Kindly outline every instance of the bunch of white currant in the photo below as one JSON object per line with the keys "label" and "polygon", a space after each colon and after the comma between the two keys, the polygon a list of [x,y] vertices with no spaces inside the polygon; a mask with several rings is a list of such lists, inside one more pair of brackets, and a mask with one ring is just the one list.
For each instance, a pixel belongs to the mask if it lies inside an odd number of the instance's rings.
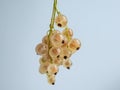
{"label": "bunch of white currant", "polygon": [[73,33],[72,29],[68,28],[67,25],[68,20],[67,20],[66,16],[65,16],[61,14],[60,14],[55,17],[55,21],[54,21],[57,26],[63,28],[63,31],[61,32],[57,30],[53,30],[47,34],[47,35],[43,37],[42,42],[37,45],[35,49],[37,54],[37,55],[41,55],[41,57],[39,61],[40,64],[39,71],[41,74],[45,74],[47,75],[48,83],[52,85],[56,84],[55,83],[55,77],[57,74],[59,70],[59,66],[62,65],[66,68],[69,69],[70,69],[70,68],[72,64],[71,60],[70,59],[71,55],[76,52],[76,51],[80,49],[81,45],[81,43],[78,39],[74,38],[73,37]]}

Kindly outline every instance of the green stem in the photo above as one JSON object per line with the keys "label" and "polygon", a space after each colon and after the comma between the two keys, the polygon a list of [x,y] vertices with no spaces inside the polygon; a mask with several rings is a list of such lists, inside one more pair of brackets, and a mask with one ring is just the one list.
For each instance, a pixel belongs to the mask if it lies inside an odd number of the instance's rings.
{"label": "green stem", "polygon": [[[50,36],[52,32],[54,29],[54,24],[56,13],[58,12],[57,7],[57,0],[54,0],[53,7],[52,15],[50,25],[49,24],[50,30],[48,32],[48,37],[49,41],[48,46],[49,50],[48,48],[48,53],[49,55],[49,51],[51,47],[50,38]],[[52,63],[52,58],[50,56],[51,60],[50,63]]]}
{"label": "green stem", "polygon": [[52,30],[53,32],[54,26],[55,17],[57,10],[57,0],[54,0],[53,8],[51,20],[50,27],[50,33],[48,34],[51,34]]}

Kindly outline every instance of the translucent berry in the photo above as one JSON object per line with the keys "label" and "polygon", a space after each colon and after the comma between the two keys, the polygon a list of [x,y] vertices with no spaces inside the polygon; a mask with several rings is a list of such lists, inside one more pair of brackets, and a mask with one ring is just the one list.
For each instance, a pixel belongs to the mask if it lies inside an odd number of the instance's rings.
{"label": "translucent berry", "polygon": [[62,63],[62,59],[60,58],[54,58],[53,61],[53,63],[57,65],[58,66],[60,66]]}
{"label": "translucent berry", "polygon": [[48,78],[48,82],[49,84],[54,85],[55,83],[55,75],[49,75]]}
{"label": "translucent berry", "polygon": [[65,28],[63,31],[63,35],[69,40],[72,38],[73,34],[73,33],[72,29],[68,28]]}
{"label": "translucent berry", "polygon": [[47,71],[48,69],[48,74],[52,75],[50,74],[52,74],[56,75],[58,71],[58,66],[55,64],[49,64],[48,68]]}
{"label": "translucent berry", "polygon": [[52,47],[49,51],[50,56],[53,58],[54,58],[58,57],[58,59],[61,53],[61,48],[57,47]]}
{"label": "translucent berry", "polygon": [[48,51],[47,54],[45,54],[42,56],[44,60],[50,61],[50,58],[51,60],[49,53],[48,55]]}
{"label": "translucent berry", "polygon": [[77,39],[72,39],[68,44],[69,51],[70,49],[72,52],[73,53],[78,50],[79,50],[81,46],[81,42]]}
{"label": "translucent berry", "polygon": [[68,21],[67,20],[66,16],[65,16],[61,14],[59,14],[55,19],[55,23],[56,23],[58,27],[65,27],[66,26]]}
{"label": "translucent berry", "polygon": [[53,34],[50,38],[51,42],[53,46],[62,46],[60,45],[64,44],[64,36],[60,33],[57,33]]}
{"label": "translucent berry", "polygon": [[44,43],[41,43],[37,45],[35,49],[37,55],[39,55],[46,54],[48,50],[48,46]]}
{"label": "translucent berry", "polygon": [[50,57],[48,55],[44,55],[39,59],[39,63],[42,64],[47,63],[45,62],[50,62]]}
{"label": "translucent berry", "polygon": [[72,52],[67,48],[62,48],[62,52],[61,55],[62,59],[67,59],[71,56]]}
{"label": "translucent berry", "polygon": [[40,73],[43,74],[47,73],[47,71],[49,64],[48,62],[41,64],[39,70]]}
{"label": "translucent berry", "polygon": [[72,64],[71,60],[68,59],[63,61],[63,66],[67,68],[67,69],[71,69],[70,68]]}
{"label": "translucent berry", "polygon": [[48,40],[48,35],[44,36],[42,39],[42,43],[48,44],[49,38]]}

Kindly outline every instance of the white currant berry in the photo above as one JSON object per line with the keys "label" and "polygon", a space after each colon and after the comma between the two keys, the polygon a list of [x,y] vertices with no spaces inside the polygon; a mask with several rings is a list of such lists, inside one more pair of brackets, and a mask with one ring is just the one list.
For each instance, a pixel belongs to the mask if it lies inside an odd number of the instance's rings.
{"label": "white currant berry", "polygon": [[68,59],[72,54],[72,52],[67,48],[62,48],[61,58],[62,57],[64,59]]}
{"label": "white currant berry", "polygon": [[42,56],[44,60],[50,61],[51,58],[48,52],[46,53],[48,54],[45,54]]}
{"label": "white currant berry", "polygon": [[39,64],[42,64],[46,62],[47,61],[43,59],[43,58],[42,56],[39,60]]}
{"label": "white currant berry", "polygon": [[47,73],[48,65],[49,67],[49,62],[45,62],[47,63],[42,63],[39,68],[39,72],[42,74],[43,74]]}
{"label": "white currant berry", "polygon": [[53,58],[53,63],[58,66],[60,66],[62,63],[62,59],[60,58]]}
{"label": "white currant berry", "polygon": [[57,33],[53,34],[50,38],[51,42],[53,46],[62,46],[60,45],[64,44],[64,36],[60,33]]}
{"label": "white currant berry", "polygon": [[55,19],[55,23],[56,23],[58,27],[65,27],[66,26],[68,21],[67,20],[66,16],[65,16],[61,14],[59,14]]}
{"label": "white currant berry", "polygon": [[70,49],[72,52],[73,53],[78,50],[80,49],[81,45],[81,44],[80,40],[76,39],[72,39],[68,44],[69,51]]}
{"label": "white currant berry", "polygon": [[48,36],[49,35],[44,36],[42,39],[42,43],[48,44],[49,41]]}
{"label": "white currant berry", "polygon": [[50,74],[52,74],[56,75],[58,71],[58,66],[55,64],[49,64],[48,69],[47,68],[48,74],[52,75]]}
{"label": "white currant berry", "polygon": [[73,33],[72,29],[69,28],[65,28],[62,33],[63,33],[64,36],[69,40],[72,38],[73,34]]}
{"label": "white currant berry", "polygon": [[48,75],[48,83],[52,85],[56,84],[55,83],[55,75]]}
{"label": "white currant berry", "polygon": [[45,43],[41,43],[37,45],[35,49],[37,55],[41,55],[46,54],[48,50],[48,47]]}
{"label": "white currant berry", "polygon": [[68,59],[63,61],[63,66],[68,69],[70,69],[71,65],[72,65],[72,61]]}
{"label": "white currant berry", "polygon": [[58,57],[59,59],[61,52],[61,48],[57,47],[52,47],[49,51],[50,56],[53,58],[54,58]]}

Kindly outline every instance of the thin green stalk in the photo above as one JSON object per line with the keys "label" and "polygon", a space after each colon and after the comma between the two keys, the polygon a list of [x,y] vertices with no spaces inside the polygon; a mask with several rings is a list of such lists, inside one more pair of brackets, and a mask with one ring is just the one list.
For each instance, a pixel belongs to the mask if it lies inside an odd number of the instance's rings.
{"label": "thin green stalk", "polygon": [[56,16],[57,8],[57,0],[54,0],[53,8],[51,20],[50,27],[50,34],[54,28],[55,14]]}
{"label": "thin green stalk", "polygon": [[[50,38],[50,36],[52,32],[54,29],[54,23],[56,14],[58,10],[57,9],[57,0],[54,0],[53,7],[52,15],[50,25],[49,24],[50,30],[48,32],[48,37],[49,41],[48,46],[49,50],[48,48],[48,53],[49,55],[49,51],[51,47]],[[51,60],[50,63],[52,63],[52,58],[50,56]]]}

